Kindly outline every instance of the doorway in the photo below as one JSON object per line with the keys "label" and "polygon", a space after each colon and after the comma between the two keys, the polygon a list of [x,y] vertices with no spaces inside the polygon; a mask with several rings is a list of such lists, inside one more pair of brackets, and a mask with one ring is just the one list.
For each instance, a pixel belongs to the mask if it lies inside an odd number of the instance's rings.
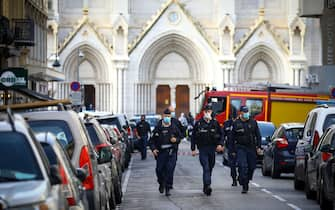
{"label": "doorway", "polygon": [[156,90],[156,113],[158,114],[162,114],[166,108],[170,105],[170,86],[168,85],[158,85],[157,89]]}
{"label": "doorway", "polygon": [[177,85],[176,88],[176,117],[179,118],[181,112],[185,113],[185,116],[187,116],[189,112],[190,108],[189,107],[189,89],[188,85]]}
{"label": "doorway", "polygon": [[84,85],[84,104],[86,108],[86,110],[95,110],[96,105],[95,102],[95,89],[94,85]]}

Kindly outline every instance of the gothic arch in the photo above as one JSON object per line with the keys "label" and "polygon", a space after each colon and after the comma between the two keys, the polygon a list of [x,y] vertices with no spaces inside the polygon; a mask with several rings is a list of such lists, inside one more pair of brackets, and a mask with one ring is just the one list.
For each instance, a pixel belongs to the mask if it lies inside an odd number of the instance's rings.
{"label": "gothic arch", "polygon": [[203,60],[203,59],[195,45],[192,41],[181,35],[172,33],[163,36],[152,43],[146,50],[141,59],[139,70],[139,82],[147,82],[155,80],[155,73],[160,62],[164,57],[170,53],[176,53],[183,57],[189,66],[190,70],[191,80],[194,81],[200,81],[202,77],[204,66],[203,62],[199,62]]}
{"label": "gothic arch", "polygon": [[270,75],[271,81],[269,82],[273,82],[280,83],[283,77],[284,67],[282,62],[279,56],[276,52],[269,47],[265,45],[262,44],[255,47],[250,50],[249,51],[243,58],[238,67],[237,80],[237,82],[250,82],[251,75],[253,72],[255,65],[259,62],[263,62],[267,68]]}
{"label": "gothic arch", "polygon": [[64,71],[65,77],[69,81],[73,81],[77,80],[76,74],[77,76],[78,61],[79,57],[78,56],[78,49],[80,49],[84,54],[84,58],[79,61],[79,65],[80,64],[85,60],[89,62],[92,66],[94,70],[95,76],[96,74],[96,81],[94,82],[103,82],[107,80],[108,78],[108,69],[107,64],[103,56],[98,50],[91,46],[87,44],[79,44],[71,51],[64,62]]}

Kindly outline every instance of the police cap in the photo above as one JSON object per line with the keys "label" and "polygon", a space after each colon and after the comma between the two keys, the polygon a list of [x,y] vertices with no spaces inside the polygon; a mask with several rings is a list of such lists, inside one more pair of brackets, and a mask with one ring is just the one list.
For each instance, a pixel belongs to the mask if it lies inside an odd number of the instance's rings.
{"label": "police cap", "polygon": [[212,104],[207,104],[204,109],[205,110],[212,110]]}
{"label": "police cap", "polygon": [[241,106],[240,109],[241,112],[249,112],[249,110],[247,106]]}
{"label": "police cap", "polygon": [[163,113],[169,115],[171,114],[171,112],[168,108],[166,109],[165,109]]}

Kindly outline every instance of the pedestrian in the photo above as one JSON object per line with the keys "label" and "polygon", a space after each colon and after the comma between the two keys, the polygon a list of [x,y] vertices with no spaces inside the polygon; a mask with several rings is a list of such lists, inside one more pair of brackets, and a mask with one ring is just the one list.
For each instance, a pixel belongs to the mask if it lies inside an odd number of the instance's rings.
{"label": "pedestrian", "polygon": [[196,156],[196,145],[199,151],[199,157],[200,163],[203,169],[203,192],[208,196],[210,196],[212,192],[211,183],[212,170],[213,170],[215,163],[215,159],[216,151],[221,152],[223,151],[223,142],[221,138],[221,129],[218,123],[215,119],[211,117],[212,113],[212,109],[211,105],[206,105],[204,112],[204,117],[197,121],[194,128],[193,133],[191,140],[191,144],[192,156]]}
{"label": "pedestrian", "polygon": [[146,159],[147,149],[148,136],[152,133],[151,132],[150,124],[146,121],[145,116],[146,115],[141,115],[141,118],[139,122],[137,123],[136,128],[136,134],[138,141],[139,146],[141,154],[141,159],[144,160]]}
{"label": "pedestrian", "polygon": [[232,126],[232,130],[230,138],[231,138],[233,146],[236,150],[237,154],[237,159],[239,178],[239,182],[242,187],[242,193],[244,194],[248,192],[249,188],[249,181],[252,180],[253,174],[256,167],[256,152],[260,154],[261,142],[261,138],[257,122],[254,119],[250,118],[249,110],[247,106],[241,106],[240,110],[240,114],[239,118],[234,121]]}
{"label": "pedestrian", "polygon": [[222,136],[223,136],[227,151],[228,155],[228,162],[230,169],[232,180],[232,186],[237,186],[237,182],[236,177],[237,179],[237,175],[236,166],[237,168],[236,161],[236,150],[232,141],[231,135],[232,129],[232,125],[235,120],[236,120],[237,116],[237,115],[236,111],[234,111],[229,115],[229,119],[224,122],[224,125],[222,131]]}
{"label": "pedestrian", "polygon": [[159,192],[163,194],[165,189],[165,195],[170,197],[170,189],[172,188],[173,180],[174,169],[176,164],[177,152],[178,144],[180,143],[181,135],[179,130],[176,125],[172,123],[171,118],[171,113],[169,109],[166,109],[163,114],[163,118],[161,123],[158,123],[153,132],[152,136],[150,140],[150,146],[151,150],[156,159],[156,173],[159,185]]}

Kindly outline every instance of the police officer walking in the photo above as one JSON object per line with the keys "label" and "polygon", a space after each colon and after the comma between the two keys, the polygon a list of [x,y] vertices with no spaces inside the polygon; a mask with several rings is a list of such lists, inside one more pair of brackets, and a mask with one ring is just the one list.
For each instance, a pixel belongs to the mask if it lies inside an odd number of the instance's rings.
{"label": "police officer walking", "polygon": [[195,123],[195,125],[191,140],[191,144],[192,156],[196,156],[195,146],[197,146],[199,153],[199,158],[201,165],[203,169],[203,193],[210,197],[212,191],[211,184],[211,179],[212,171],[214,167],[215,163],[215,152],[218,151],[218,152],[223,151],[223,142],[221,138],[221,129],[218,123],[215,119],[212,119],[212,108],[210,105],[206,105],[204,112],[204,117]]}
{"label": "police officer walking", "polygon": [[253,178],[253,173],[256,167],[256,152],[259,153],[261,145],[261,138],[259,130],[257,123],[254,119],[250,118],[250,114],[247,106],[241,106],[240,111],[240,116],[237,120],[233,122],[231,137],[233,144],[237,152],[237,160],[239,176],[239,182],[242,187],[242,193],[244,194],[248,192],[249,188],[249,181]]}
{"label": "police officer walking", "polygon": [[236,120],[237,116],[237,115],[236,111],[233,111],[229,117],[229,119],[224,122],[222,133],[225,143],[226,147],[228,150],[228,163],[230,168],[232,180],[232,186],[237,186],[237,181],[236,179],[237,175],[236,166],[237,168],[236,161],[236,151],[235,146],[232,140],[231,135],[233,122]]}
{"label": "police officer walking", "polygon": [[172,187],[173,178],[174,170],[176,164],[177,152],[178,144],[180,143],[181,135],[178,128],[171,121],[171,113],[169,109],[166,109],[164,112],[162,122],[157,124],[153,132],[153,134],[150,140],[150,147],[156,159],[156,173],[159,185],[159,192],[163,194],[165,189],[165,196],[170,196],[170,190]]}
{"label": "police officer walking", "polygon": [[137,139],[139,139],[139,146],[141,154],[141,159],[144,160],[146,159],[147,152],[147,148],[148,134],[151,134],[150,124],[145,120],[145,115],[141,115],[141,119],[140,122],[137,123],[136,127],[136,131]]}

